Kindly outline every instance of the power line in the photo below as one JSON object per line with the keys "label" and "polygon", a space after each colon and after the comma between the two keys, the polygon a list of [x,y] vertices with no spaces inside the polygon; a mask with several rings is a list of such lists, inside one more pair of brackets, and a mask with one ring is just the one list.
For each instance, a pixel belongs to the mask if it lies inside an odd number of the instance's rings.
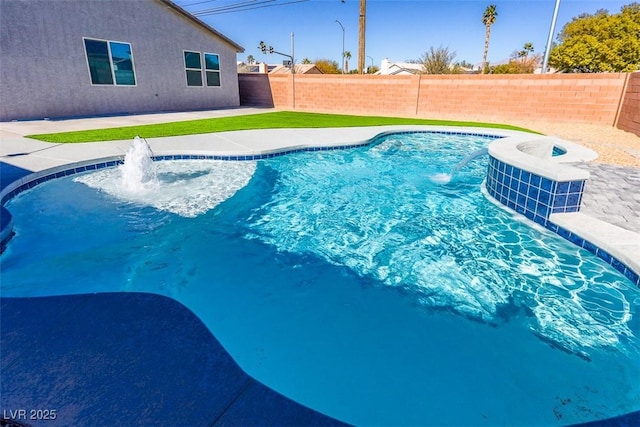
{"label": "power line", "polygon": [[211,3],[220,0],[200,0],[202,1],[198,1],[189,3],[182,4],[181,7],[189,7],[201,4],[207,3]]}
{"label": "power line", "polygon": [[[245,11],[269,7],[281,6],[309,1],[310,0],[291,0],[284,2],[278,2],[281,0],[245,0],[218,6],[190,12],[195,16],[207,16],[228,13]],[[218,0],[203,0],[183,5],[183,7],[187,7],[212,2]]]}

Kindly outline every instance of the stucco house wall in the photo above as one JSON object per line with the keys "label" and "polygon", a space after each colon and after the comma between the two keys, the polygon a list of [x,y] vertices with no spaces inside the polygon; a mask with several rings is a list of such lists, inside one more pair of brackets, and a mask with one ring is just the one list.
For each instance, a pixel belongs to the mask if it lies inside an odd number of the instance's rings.
{"label": "stucco house wall", "polygon": [[[6,120],[107,114],[208,109],[239,106],[239,95],[235,53],[242,52],[243,48],[167,0],[0,0],[0,120]],[[83,38],[130,43],[135,70],[136,86],[105,85],[92,85]],[[220,55],[220,87],[187,86],[184,58],[184,50]]]}

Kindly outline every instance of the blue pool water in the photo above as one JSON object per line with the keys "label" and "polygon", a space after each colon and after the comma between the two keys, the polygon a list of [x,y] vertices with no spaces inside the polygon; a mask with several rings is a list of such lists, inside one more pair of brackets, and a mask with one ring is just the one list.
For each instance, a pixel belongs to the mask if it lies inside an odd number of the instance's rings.
{"label": "blue pool water", "polygon": [[488,144],[489,138],[419,133],[386,136],[373,145],[359,149],[301,153],[255,162],[173,161],[157,163],[159,184],[140,192],[122,191],[117,168],[53,180],[19,195],[7,204],[14,217],[16,235],[2,257],[2,297],[117,291],[154,292],[177,299],[198,315],[242,367],[255,378],[291,398],[338,419],[358,425],[513,425],[564,425],[615,416],[640,409],[640,292],[625,277],[591,254],[546,231],[523,222],[487,200],[480,190],[486,171],[486,156],[469,163],[446,185],[433,178],[451,171],[462,157]]}

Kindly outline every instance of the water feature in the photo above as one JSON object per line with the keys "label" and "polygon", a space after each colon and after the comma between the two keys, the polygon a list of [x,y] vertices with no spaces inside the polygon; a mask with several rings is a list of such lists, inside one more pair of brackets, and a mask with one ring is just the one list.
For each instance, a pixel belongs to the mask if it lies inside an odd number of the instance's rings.
{"label": "water feature", "polygon": [[153,162],[153,153],[147,142],[137,136],[132,142],[125,156],[124,163],[117,168],[111,169],[104,169],[94,173],[77,176],[74,180],[107,194],[118,200],[173,213],[181,216],[193,218],[212,209],[232,196],[249,182],[256,169],[256,162],[252,161],[186,160]]}
{"label": "water feature", "polygon": [[488,148],[484,147],[474,151],[459,162],[453,167],[449,173],[438,173],[430,175],[429,178],[432,182],[442,184],[446,184],[453,180],[456,174],[464,167],[472,161],[479,157],[488,154]]}
{"label": "water feature", "polygon": [[153,159],[153,153],[147,141],[136,135],[125,155],[124,162],[119,168],[121,175],[121,183],[125,190],[135,192],[139,192],[149,187],[154,187],[158,185],[156,168]]}

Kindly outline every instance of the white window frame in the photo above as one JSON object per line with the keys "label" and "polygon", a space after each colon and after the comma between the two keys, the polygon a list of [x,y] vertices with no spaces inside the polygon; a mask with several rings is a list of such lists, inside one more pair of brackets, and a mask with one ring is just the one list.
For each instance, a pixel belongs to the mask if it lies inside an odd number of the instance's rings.
{"label": "white window frame", "polygon": [[[132,44],[129,42],[89,37],[82,36],[82,47],[85,57],[85,62],[89,76],[90,85],[96,87],[107,87],[111,86],[116,87],[137,87],[138,80],[136,70],[133,52]],[[113,84],[94,84],[91,77],[91,70],[89,64],[89,59],[86,47],[85,40],[89,40],[106,42],[111,71],[112,80]],[[132,85],[117,84],[115,73],[115,68],[111,50],[111,42],[130,45],[131,51],[131,59],[134,78],[135,83]]]}
{"label": "white window frame", "polygon": [[[203,58],[202,52],[193,50],[183,50],[182,57],[184,68],[185,83],[188,88],[206,87],[204,80],[202,80],[203,61],[204,57]],[[198,53],[200,60],[200,68],[191,68],[187,67],[185,53]],[[187,74],[188,71],[199,71],[201,78],[201,85],[189,85]]]}
{"label": "white window frame", "polygon": [[[218,88],[222,87],[222,75],[220,67],[220,61],[221,55],[216,53],[199,51],[195,50],[190,50],[184,49],[182,52],[182,58],[184,69],[185,83],[188,88]],[[185,53],[196,53],[200,56],[200,60],[201,68],[188,68],[186,62]],[[199,71],[201,76],[201,80],[202,84],[198,86],[193,86],[188,84],[187,71]],[[207,70],[206,65],[206,55],[214,55],[218,57],[219,69],[217,70]],[[220,85],[212,86],[207,84],[207,72],[217,72],[219,76]]]}
{"label": "white window frame", "polygon": [[[216,53],[207,52],[203,52],[203,65],[204,79],[203,81],[205,86],[213,88],[220,87],[222,86],[222,82],[220,62],[220,55]],[[215,56],[218,58],[218,63],[219,67],[218,70],[207,70],[206,67],[206,55],[210,55]],[[220,84],[216,86],[211,86],[207,84],[207,72],[217,72],[219,77],[218,77]]]}

